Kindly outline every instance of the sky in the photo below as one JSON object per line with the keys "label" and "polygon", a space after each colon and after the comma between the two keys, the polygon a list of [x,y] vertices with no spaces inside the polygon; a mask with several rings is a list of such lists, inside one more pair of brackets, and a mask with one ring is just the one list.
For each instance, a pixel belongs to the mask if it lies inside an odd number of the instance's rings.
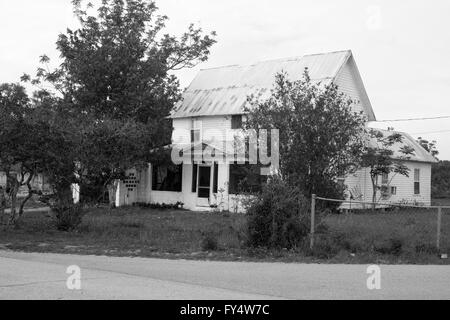
{"label": "sky", "polygon": [[[298,56],[306,54],[351,49],[353,53],[378,120],[450,116],[450,0],[397,0],[393,1],[375,0],[220,0],[158,0],[159,13],[169,16],[166,32],[177,35],[182,34],[191,22],[207,31],[216,31],[218,43],[212,48],[209,60],[194,68],[176,73],[183,87],[187,87],[200,69],[235,64],[248,64],[265,60]],[[55,45],[58,34],[76,25],[70,0],[0,0],[0,82],[17,82],[23,73],[34,73],[41,54],[48,54],[55,63],[59,60]],[[436,120],[376,123],[371,126],[382,128],[393,127],[397,130],[410,133],[414,137],[421,136],[430,140],[436,140],[441,160],[450,159],[450,119]]]}

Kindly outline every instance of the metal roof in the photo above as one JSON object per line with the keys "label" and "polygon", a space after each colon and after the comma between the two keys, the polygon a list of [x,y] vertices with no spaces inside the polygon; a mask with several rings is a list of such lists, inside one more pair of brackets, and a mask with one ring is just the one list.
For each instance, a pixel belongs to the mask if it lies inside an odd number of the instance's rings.
{"label": "metal roof", "polygon": [[[400,150],[403,146],[409,146],[414,150],[414,154],[409,156],[408,161],[413,161],[429,163],[437,163],[438,161],[426,150],[411,136],[408,134],[403,132],[383,130],[379,129],[373,129],[382,133],[385,138],[394,133],[402,134],[403,139],[402,143],[396,143],[390,148],[394,153],[393,158],[397,159],[401,159],[401,157],[405,155],[401,153]],[[377,145],[376,139],[371,139],[371,145]]]}
{"label": "metal roof", "polygon": [[311,79],[318,82],[327,83],[333,81],[341,68],[352,55],[351,50],[319,54],[307,55],[298,57],[260,62],[249,66],[243,66],[235,65],[201,70],[183,94],[183,98],[175,107],[171,117],[175,118],[214,115],[242,114],[248,95],[258,95],[262,98],[269,97],[277,72],[286,71],[293,82],[302,78],[305,68],[308,68]]}

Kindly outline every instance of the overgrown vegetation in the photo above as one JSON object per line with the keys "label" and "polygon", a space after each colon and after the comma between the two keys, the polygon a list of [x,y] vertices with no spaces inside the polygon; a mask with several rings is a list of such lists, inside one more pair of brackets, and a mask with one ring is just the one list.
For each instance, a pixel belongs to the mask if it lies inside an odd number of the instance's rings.
{"label": "overgrown vegetation", "polygon": [[[110,204],[115,203],[117,180],[123,178],[127,169],[140,166],[160,157],[150,151],[169,143],[172,127],[168,116],[176,102],[180,99],[179,83],[172,71],[193,67],[208,58],[210,48],[215,42],[215,33],[205,34],[201,29],[192,25],[179,37],[163,33],[167,17],[158,14],[158,9],[152,0],[103,0],[95,10],[89,1],[73,0],[74,13],[80,25],[76,30],[69,29],[58,36],[57,45],[61,61],[58,67],[52,69],[49,56],[40,56],[40,64],[35,75],[24,74],[20,80],[34,86],[36,90],[30,99],[23,86],[16,84],[0,84],[0,122],[2,129],[0,133],[0,171],[5,172],[8,178],[7,187],[0,190],[0,198],[8,198],[12,213],[10,224],[17,224],[23,213],[22,204],[16,214],[18,188],[28,185],[30,197],[24,198],[25,203],[35,192],[29,182],[37,173],[45,175],[53,190],[52,199],[55,203],[57,215],[63,217],[63,212],[76,212],[78,208],[72,206],[72,184],[79,184],[82,189],[83,202],[98,203],[108,191]],[[4,208],[4,201],[0,201],[0,213]],[[63,228],[72,228],[63,223]]]}
{"label": "overgrown vegetation", "polygon": [[262,192],[255,195],[248,199],[245,204],[247,212],[248,245],[252,247],[283,248],[292,249],[300,246],[302,242],[309,233],[309,201],[303,197],[299,189],[295,187],[291,187],[288,183],[277,176],[270,177],[266,185],[263,186]]}
{"label": "overgrown vegetation", "polygon": [[248,114],[248,119],[245,124],[245,130],[279,129],[279,159],[280,163],[278,171],[281,177],[291,185],[296,186],[305,197],[309,197],[313,194],[318,194],[332,198],[342,198],[344,189],[337,183],[338,178],[354,171],[360,162],[365,143],[364,136],[364,127],[366,119],[362,112],[355,112],[352,106],[357,103],[344,94],[340,92],[335,84],[321,85],[310,78],[307,68],[301,80],[291,81],[288,74],[282,73],[276,75],[273,91],[269,99],[262,101],[255,97],[250,99],[250,105],[246,110]]}
{"label": "overgrown vegetation", "polygon": [[[406,212],[394,212],[374,214],[327,215],[317,229],[315,250],[310,253],[308,237],[301,245],[291,249],[254,247],[247,247],[246,216],[241,214],[195,212],[176,210],[160,210],[132,207],[116,209],[105,208],[86,209],[83,221],[72,231],[57,231],[55,218],[46,212],[26,213],[18,229],[13,229],[0,227],[0,248],[37,252],[47,252],[120,256],[160,257],[167,258],[236,260],[317,262],[336,263],[421,263],[448,264],[449,260],[439,260],[434,244],[435,224],[428,210],[418,211],[413,215]],[[443,219],[443,230],[450,230],[450,219]],[[443,242],[450,251],[450,234]]]}
{"label": "overgrown vegetation", "polygon": [[432,169],[431,184],[431,193],[433,198],[439,199],[450,198],[450,161],[441,161],[432,165]]}

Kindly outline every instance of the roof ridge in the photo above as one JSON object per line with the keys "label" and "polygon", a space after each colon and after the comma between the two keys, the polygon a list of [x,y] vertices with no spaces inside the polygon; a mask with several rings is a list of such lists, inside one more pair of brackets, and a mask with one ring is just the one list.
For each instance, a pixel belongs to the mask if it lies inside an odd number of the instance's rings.
{"label": "roof ridge", "polygon": [[352,51],[349,49],[345,50],[341,50],[326,52],[318,53],[306,54],[298,56],[294,56],[282,58],[278,58],[263,60],[248,64],[236,64],[226,65],[214,67],[200,69],[200,71],[212,70],[216,69],[234,67],[242,68],[245,67],[249,67],[257,65],[263,63],[279,61],[290,61],[299,60],[306,57],[307,57],[332,54],[343,53],[347,53],[352,54]]}

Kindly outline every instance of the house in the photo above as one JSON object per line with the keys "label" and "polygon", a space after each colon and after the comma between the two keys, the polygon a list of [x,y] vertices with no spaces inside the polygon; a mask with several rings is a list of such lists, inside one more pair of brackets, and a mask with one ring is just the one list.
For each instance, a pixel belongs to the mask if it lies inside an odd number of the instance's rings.
{"label": "house", "polygon": [[[237,185],[245,177],[250,187],[260,184],[261,174],[249,174],[243,168],[246,157],[230,155],[228,151],[234,140],[245,117],[244,110],[248,96],[253,95],[263,99],[270,96],[276,74],[284,70],[292,80],[301,79],[306,67],[312,80],[324,84],[335,83],[341,91],[357,102],[351,107],[356,111],[363,112],[369,122],[376,120],[370,101],[351,51],[334,52],[261,62],[247,66],[235,65],[201,70],[183,94],[183,98],[175,107],[171,117],[173,121],[172,145],[164,148],[177,157],[176,163],[149,164],[146,168],[129,170],[127,179],[119,183],[116,196],[116,206],[129,205],[137,202],[173,204],[179,202],[183,203],[185,208],[193,210],[210,210],[217,207],[225,210],[240,211],[242,197],[238,194]],[[391,189],[396,195],[411,199],[416,199],[429,203],[431,159],[424,155],[420,146],[414,145],[423,157],[418,157],[415,161],[411,161],[411,168],[418,169],[418,178],[422,197],[416,197],[414,193],[416,181],[403,181],[399,177],[394,180],[396,189]],[[370,194],[367,172],[361,171],[344,180],[351,192],[350,197],[366,200]],[[226,155],[225,161],[216,161],[217,154]],[[206,150],[211,157],[202,157]],[[413,139],[408,136],[409,142],[413,143]],[[177,150],[173,153],[175,145]]]}
{"label": "house", "polygon": [[[393,158],[400,160],[409,168],[409,176],[392,173],[383,175],[378,183],[382,190],[378,192],[376,202],[381,204],[386,203],[397,203],[431,206],[431,172],[432,164],[438,162],[432,155],[428,152],[413,138],[408,133],[376,129],[386,137],[394,133],[399,133],[402,137],[402,143],[396,143],[390,148],[393,152]],[[363,168],[345,178],[344,182],[347,187],[347,198],[356,202],[372,202],[373,190],[369,168]],[[408,160],[402,160],[403,154],[399,151],[406,146],[410,147],[414,153],[408,157]],[[360,208],[367,207],[367,205],[355,203],[346,203],[342,207],[347,209],[351,208],[355,209]],[[377,142],[373,138],[369,143],[373,145]]]}
{"label": "house", "polygon": [[[46,193],[50,193],[51,189],[50,185],[49,185],[45,176],[41,174],[38,174],[32,178],[31,183],[33,190],[37,190],[40,191],[45,194]],[[1,171],[0,172],[0,185],[4,188],[6,188],[7,184],[7,177],[5,172]],[[19,188],[18,195],[20,197],[25,197],[28,193],[28,188],[25,184]],[[18,174],[15,170],[12,170],[11,175],[15,175],[19,176],[19,172]],[[25,175],[25,179],[27,178]]]}

